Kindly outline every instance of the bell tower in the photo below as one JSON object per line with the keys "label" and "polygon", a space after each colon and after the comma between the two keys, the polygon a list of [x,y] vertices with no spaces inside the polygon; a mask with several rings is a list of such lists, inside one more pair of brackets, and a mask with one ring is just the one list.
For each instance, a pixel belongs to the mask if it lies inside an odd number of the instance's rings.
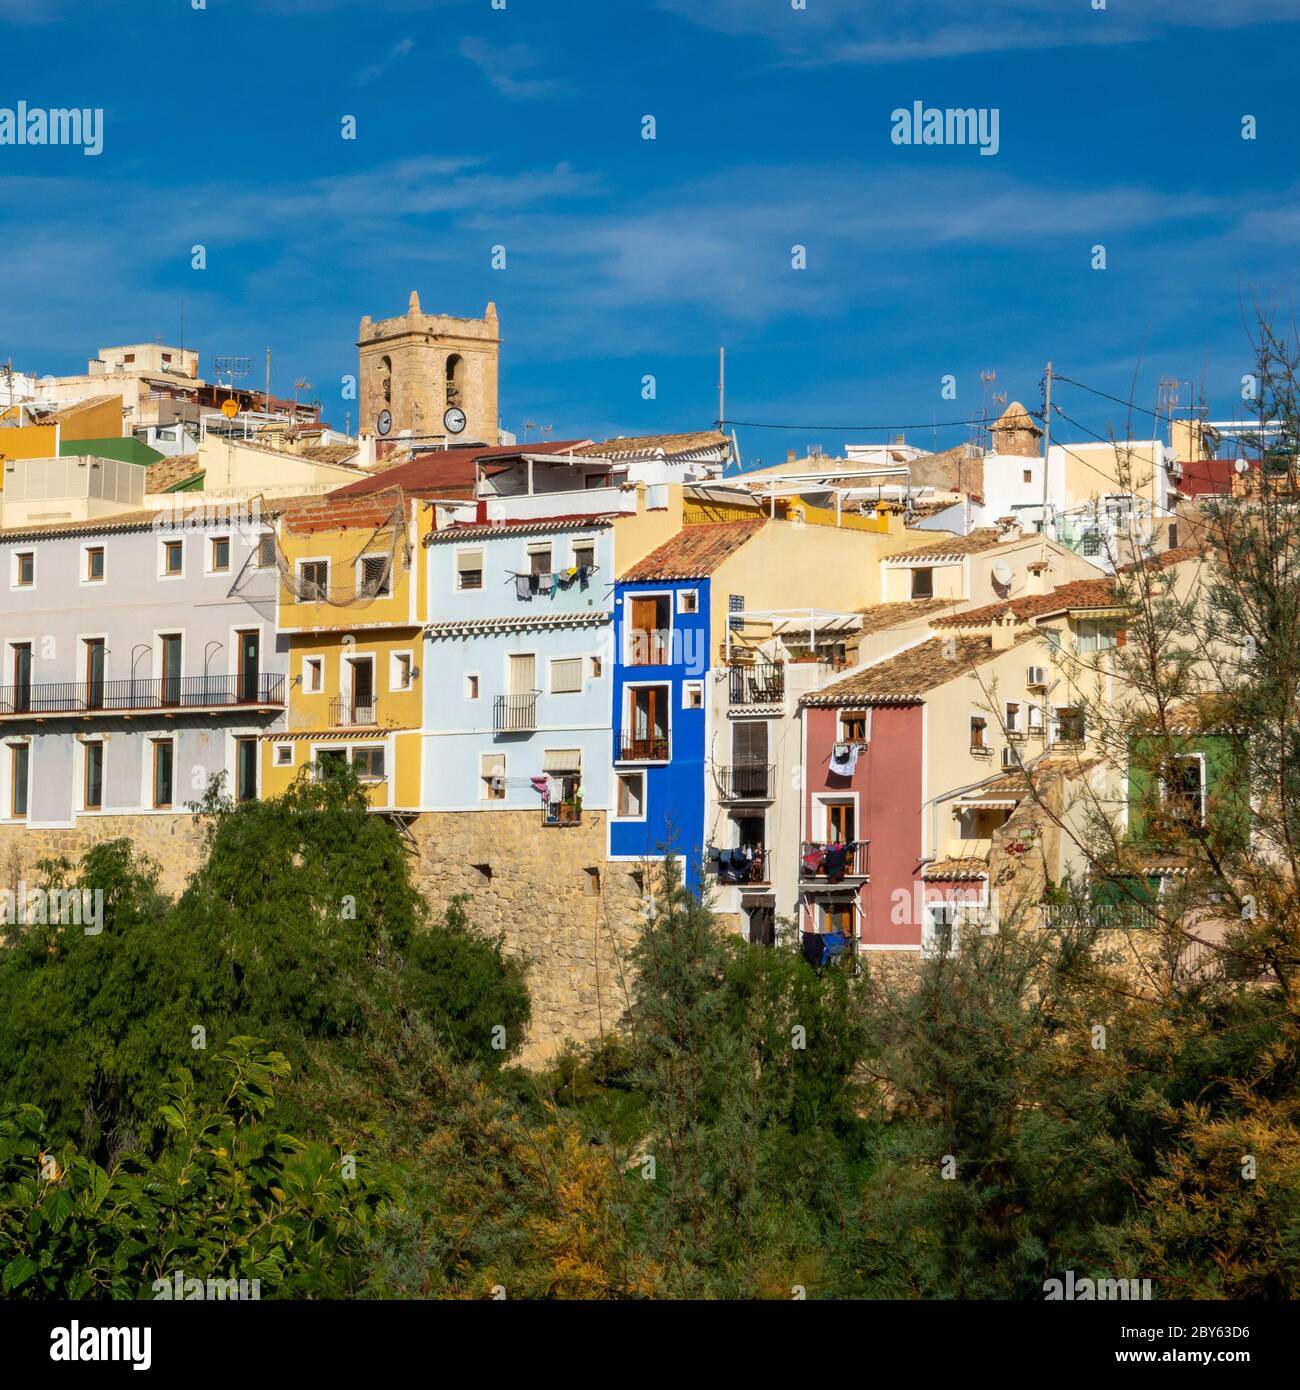
{"label": "bell tower", "polygon": [[[417,292],[411,291],[406,315],[375,321],[367,315],[361,319],[358,341],[360,377],[360,432],[390,439],[404,434],[433,444],[498,443],[498,363],[500,343],[496,305],[489,301],[483,318],[464,318],[422,313]],[[447,432],[444,423],[445,412],[455,406],[465,414],[465,427],[459,434]],[[381,426],[386,413],[390,424],[386,432]]]}

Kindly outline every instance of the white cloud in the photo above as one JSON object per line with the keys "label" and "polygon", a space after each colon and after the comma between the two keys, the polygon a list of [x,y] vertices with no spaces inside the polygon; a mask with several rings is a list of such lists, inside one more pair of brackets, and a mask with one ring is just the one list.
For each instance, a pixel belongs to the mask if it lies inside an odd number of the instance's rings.
{"label": "white cloud", "polygon": [[525,74],[539,66],[542,61],[526,43],[498,46],[474,37],[464,37],[458,47],[461,55],[481,71],[497,91],[512,99],[526,99],[563,94],[570,90],[567,85],[553,78],[530,77]]}

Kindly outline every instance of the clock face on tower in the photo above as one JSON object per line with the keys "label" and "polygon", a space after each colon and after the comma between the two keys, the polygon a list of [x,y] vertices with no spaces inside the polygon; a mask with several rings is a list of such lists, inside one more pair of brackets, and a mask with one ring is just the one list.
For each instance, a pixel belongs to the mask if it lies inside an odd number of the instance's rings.
{"label": "clock face on tower", "polygon": [[379,413],[376,423],[377,431],[381,436],[385,436],[391,431],[392,419],[390,411],[386,409]]}
{"label": "clock face on tower", "polygon": [[450,407],[445,411],[443,419],[444,426],[448,433],[454,435],[461,433],[466,428],[466,417],[464,411],[457,407]]}

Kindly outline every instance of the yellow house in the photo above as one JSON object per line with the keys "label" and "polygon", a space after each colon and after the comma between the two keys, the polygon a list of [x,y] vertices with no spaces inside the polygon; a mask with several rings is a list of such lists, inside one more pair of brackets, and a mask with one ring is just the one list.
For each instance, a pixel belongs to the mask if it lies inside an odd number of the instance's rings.
{"label": "yellow house", "polygon": [[[16,403],[0,412],[0,463],[9,460],[53,458],[67,451],[60,446],[76,441],[118,439],[122,436],[122,397],[118,395],[100,395],[60,408],[51,404],[27,402]],[[94,455],[94,449],[78,451]]]}
{"label": "yellow house", "polygon": [[306,768],[322,769],[340,761],[350,764],[365,783],[373,807],[386,812],[415,813],[420,801],[422,627],[426,619],[424,587],[419,581],[421,507],[397,488],[358,497],[323,497],[289,505],[280,514],[275,534],[279,577],[276,627],[288,655],[289,686],[286,731],[262,741],[262,783],[264,795],[278,795]]}

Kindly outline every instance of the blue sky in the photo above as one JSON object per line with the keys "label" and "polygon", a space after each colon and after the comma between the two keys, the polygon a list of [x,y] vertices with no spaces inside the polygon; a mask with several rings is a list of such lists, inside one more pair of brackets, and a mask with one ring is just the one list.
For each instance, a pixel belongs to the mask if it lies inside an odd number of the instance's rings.
{"label": "blue sky", "polygon": [[[727,345],[729,417],[796,425],[792,431],[738,430],[746,461],[880,436],[835,428],[855,424],[929,425],[979,413],[981,368],[997,370],[997,388],[1037,406],[1043,365],[1151,408],[1159,376],[1179,377],[1220,416],[1234,415],[1250,349],[1243,321],[1253,295],[1291,307],[1300,227],[1300,120],[1293,100],[1300,0],[1107,0],[881,2],[842,0],[582,0],[326,0],[96,0],[0,0],[1,105],[104,107],[105,152],[92,159],[75,150],[0,147],[0,356],[36,372],[78,371],[100,345],[180,335],[204,355],[275,352],[274,390],[305,375],[341,427],[359,317],[400,314],[413,287],[426,310],[475,315],[495,299],[504,332],[501,410],[506,428],[548,423],[557,437],[699,428],[716,418],[717,346]],[[997,107],[1000,150],[892,145],[890,112],[917,100],[936,107]],[[1123,410],[1065,387],[1058,400],[1084,427],[1124,429]],[[962,427],[907,429],[914,443],[941,448],[966,436]],[[190,269],[193,244],[207,247],[207,270]],[[794,244],[807,246],[807,270],[790,268]],[[339,137],[343,116],[356,116],[357,140]],[[1258,139],[1240,138],[1245,114],[1257,118]],[[956,377],[957,401],[940,398],[944,376]],[[643,115],[655,115],[657,139],[641,139]],[[642,400],[643,375],[656,376],[657,399]],[[489,265],[496,243],[507,247],[507,269]],[[1096,243],[1106,246],[1107,269],[1089,266]]]}

